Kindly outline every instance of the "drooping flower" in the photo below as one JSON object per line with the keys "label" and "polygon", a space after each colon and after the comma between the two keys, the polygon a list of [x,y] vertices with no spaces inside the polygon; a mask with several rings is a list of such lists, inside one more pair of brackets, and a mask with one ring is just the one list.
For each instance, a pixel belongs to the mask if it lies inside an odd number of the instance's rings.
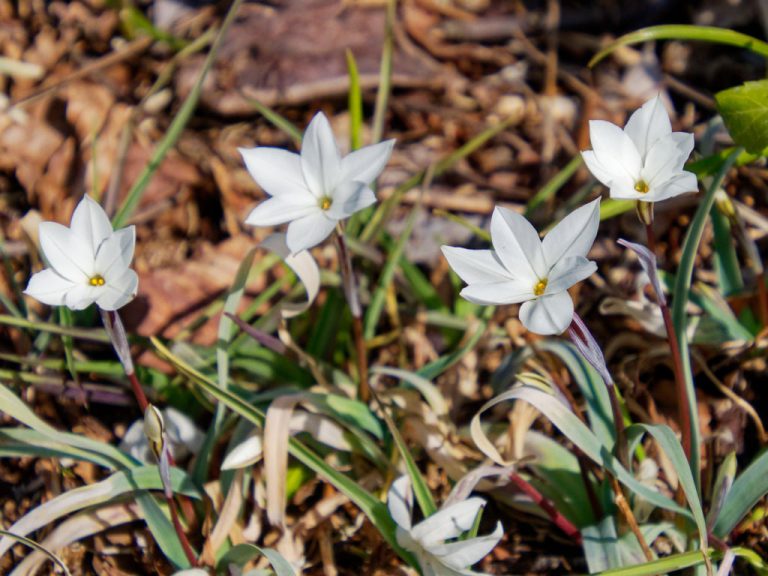
{"label": "drooping flower", "polygon": [[623,130],[610,122],[599,120],[590,120],[589,127],[592,150],[582,152],[582,156],[588,168],[597,179],[610,189],[610,197],[618,199],[628,199],[646,202],[656,202],[698,190],[697,179],[693,173],[684,171],[683,167],[694,147],[694,137],[690,133],[672,132],[670,119],[660,97],[658,96],[647,102],[639,109],[633,113]]}
{"label": "drooping flower", "polygon": [[338,222],[375,203],[376,197],[369,185],[375,180],[387,164],[395,141],[390,140],[362,148],[342,158],[337,147],[329,122],[323,113],[317,113],[305,132],[300,155],[273,147],[259,147],[240,150],[249,173],[264,191],[271,197],[257,206],[246,219],[246,223],[257,226],[272,226],[289,222],[287,233],[287,244],[293,254],[308,249],[320,243],[330,235]]}
{"label": "drooping flower", "polygon": [[86,194],[73,212],[70,228],[54,222],[41,222],[39,230],[41,248],[49,267],[33,275],[25,291],[26,294],[48,305],[64,305],[74,310],[82,310],[95,302],[102,310],[112,311],[119,309],[135,297],[138,285],[138,276],[130,267],[135,247],[135,227],[131,226],[114,231],[107,215],[97,202]]}
{"label": "drooping flower", "polygon": [[468,284],[460,294],[471,302],[486,305],[497,305],[522,303],[519,314],[523,325],[532,332],[542,335],[560,334],[571,324],[574,311],[573,302],[567,290],[576,283],[589,277],[596,269],[596,264],[585,257],[594,243],[599,223],[599,198],[568,215],[550,231],[542,241],[535,229],[522,215],[500,207],[495,208],[491,223],[491,237],[494,250],[473,250],[443,245],[442,250],[451,267]]}
{"label": "drooping flower", "polygon": [[388,494],[388,507],[391,515],[397,526],[396,536],[399,546],[415,555],[424,576],[475,576],[479,574],[468,569],[490,553],[503,536],[502,524],[498,522],[493,533],[463,540],[456,540],[471,528],[479,512],[485,505],[485,501],[478,497],[469,498],[443,508],[414,526],[412,522],[413,496],[409,476],[402,476],[393,483]]}

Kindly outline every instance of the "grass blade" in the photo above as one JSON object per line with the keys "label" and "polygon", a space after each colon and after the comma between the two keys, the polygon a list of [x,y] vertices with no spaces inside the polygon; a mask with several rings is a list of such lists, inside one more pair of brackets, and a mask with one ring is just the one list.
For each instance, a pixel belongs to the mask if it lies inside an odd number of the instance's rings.
{"label": "grass blade", "polygon": [[698,488],[700,484],[700,466],[701,456],[700,451],[701,439],[698,421],[698,410],[690,360],[689,345],[686,330],[687,323],[686,310],[690,293],[694,262],[703,233],[707,217],[714,203],[716,194],[726,174],[741,152],[742,148],[736,148],[727,158],[716,175],[710,182],[688,229],[683,245],[682,254],[675,281],[671,313],[677,335],[686,383],[691,421],[691,436],[692,440],[690,465]]}
{"label": "grass blade", "polygon": [[131,188],[123,203],[113,218],[112,223],[114,228],[121,228],[127,223],[140,201],[142,196],[153,176],[168,152],[175,144],[195,110],[201,94],[204,81],[215,60],[216,56],[226,34],[243,0],[233,0],[216,38],[213,43],[195,83],[163,138],[158,145],[150,160]]}
{"label": "grass blade", "polygon": [[742,33],[727,29],[715,27],[690,25],[661,25],[641,29],[622,36],[601,51],[590,60],[588,66],[592,67],[609,55],[619,47],[657,40],[690,40],[722,44],[740,47],[762,56],[768,59],[768,44],[756,38]]}
{"label": "grass blade", "polygon": [[351,50],[347,49],[346,54],[346,58],[350,84],[349,88],[348,103],[350,118],[350,151],[358,150],[362,145],[362,120],[363,116],[362,97],[358,67],[354,55]]}
{"label": "grass blade", "polygon": [[768,484],[765,480],[768,475],[768,451],[763,451],[736,479],[728,494],[712,531],[718,538],[727,538],[730,533],[747,513],[768,493]]}

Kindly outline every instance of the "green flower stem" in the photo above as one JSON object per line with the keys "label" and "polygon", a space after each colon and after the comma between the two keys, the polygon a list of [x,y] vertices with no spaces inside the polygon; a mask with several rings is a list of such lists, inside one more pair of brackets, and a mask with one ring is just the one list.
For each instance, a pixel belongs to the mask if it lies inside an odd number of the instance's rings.
{"label": "green flower stem", "polygon": [[[663,299],[659,298],[658,303],[662,313],[672,358],[677,395],[679,425],[681,429],[683,449],[687,459],[691,461],[692,447],[692,438],[690,404],[688,396],[681,354],[676,332],[669,307]],[[646,225],[647,242],[649,250],[656,256],[656,240],[652,222]]]}

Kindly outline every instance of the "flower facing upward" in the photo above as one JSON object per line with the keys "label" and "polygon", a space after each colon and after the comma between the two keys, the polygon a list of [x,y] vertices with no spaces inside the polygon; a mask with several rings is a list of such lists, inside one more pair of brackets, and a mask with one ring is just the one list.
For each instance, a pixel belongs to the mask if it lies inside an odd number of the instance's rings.
{"label": "flower facing upward", "polygon": [[611,198],[656,202],[698,190],[696,175],[682,170],[693,148],[695,139],[691,133],[672,132],[670,119],[658,95],[632,114],[623,130],[610,122],[598,120],[589,121],[592,150],[582,152],[583,159],[594,176],[609,189]]}
{"label": "flower facing upward", "polygon": [[495,305],[521,303],[520,320],[528,330],[541,335],[559,334],[566,330],[573,317],[573,302],[566,289],[591,275],[596,269],[596,264],[586,258],[596,236],[599,223],[599,198],[571,213],[553,228],[542,241],[534,228],[523,216],[498,206],[492,215],[491,234],[494,250],[471,250],[443,245],[443,251],[451,267],[469,285],[462,290],[461,295],[471,302],[486,305]]}
{"label": "flower facing upward", "polygon": [[329,236],[338,222],[376,202],[376,196],[369,186],[384,168],[390,157],[394,139],[359,149],[342,158],[337,147],[330,125],[324,114],[318,112],[305,131],[300,155],[276,148],[262,147],[240,150],[249,173],[264,191],[272,197],[257,206],[246,219],[246,223],[257,226],[271,226],[289,222],[287,233],[287,244],[292,253],[311,248]]}
{"label": "flower facing upward", "polygon": [[502,524],[498,522],[493,534],[460,540],[455,540],[471,528],[479,512],[485,505],[485,501],[478,497],[469,498],[443,508],[413,527],[412,522],[413,494],[408,476],[402,476],[393,483],[388,494],[388,507],[391,515],[397,526],[396,536],[399,546],[415,555],[424,576],[470,576],[479,574],[468,569],[491,552],[503,535]]}
{"label": "flower facing upward", "polygon": [[54,222],[41,222],[39,230],[41,249],[50,267],[33,275],[25,291],[26,294],[47,305],[64,305],[74,310],[81,310],[95,302],[101,309],[110,311],[118,309],[134,298],[137,292],[138,278],[135,272],[129,268],[132,260],[135,244],[135,230],[133,226],[114,231],[106,214],[98,203],[86,195],[77,206],[73,214],[70,228]]}

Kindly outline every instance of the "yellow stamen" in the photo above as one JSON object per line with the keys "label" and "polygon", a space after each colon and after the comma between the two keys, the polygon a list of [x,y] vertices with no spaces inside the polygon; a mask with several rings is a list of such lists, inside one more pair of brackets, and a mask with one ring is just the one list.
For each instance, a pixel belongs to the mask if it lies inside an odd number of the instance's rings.
{"label": "yellow stamen", "polygon": [[97,274],[98,275],[95,275],[89,279],[89,284],[94,287],[98,286],[102,286],[105,284],[105,280],[102,276]]}
{"label": "yellow stamen", "polygon": [[648,183],[643,180],[638,180],[633,188],[639,193],[643,194],[647,193],[649,191],[649,187]]}
{"label": "yellow stamen", "polygon": [[548,282],[546,278],[538,281],[535,285],[533,289],[535,296],[539,296],[543,295],[546,289]]}
{"label": "yellow stamen", "polygon": [[324,196],[320,199],[319,204],[322,210],[327,211],[331,206],[333,201],[331,197],[327,196]]}

